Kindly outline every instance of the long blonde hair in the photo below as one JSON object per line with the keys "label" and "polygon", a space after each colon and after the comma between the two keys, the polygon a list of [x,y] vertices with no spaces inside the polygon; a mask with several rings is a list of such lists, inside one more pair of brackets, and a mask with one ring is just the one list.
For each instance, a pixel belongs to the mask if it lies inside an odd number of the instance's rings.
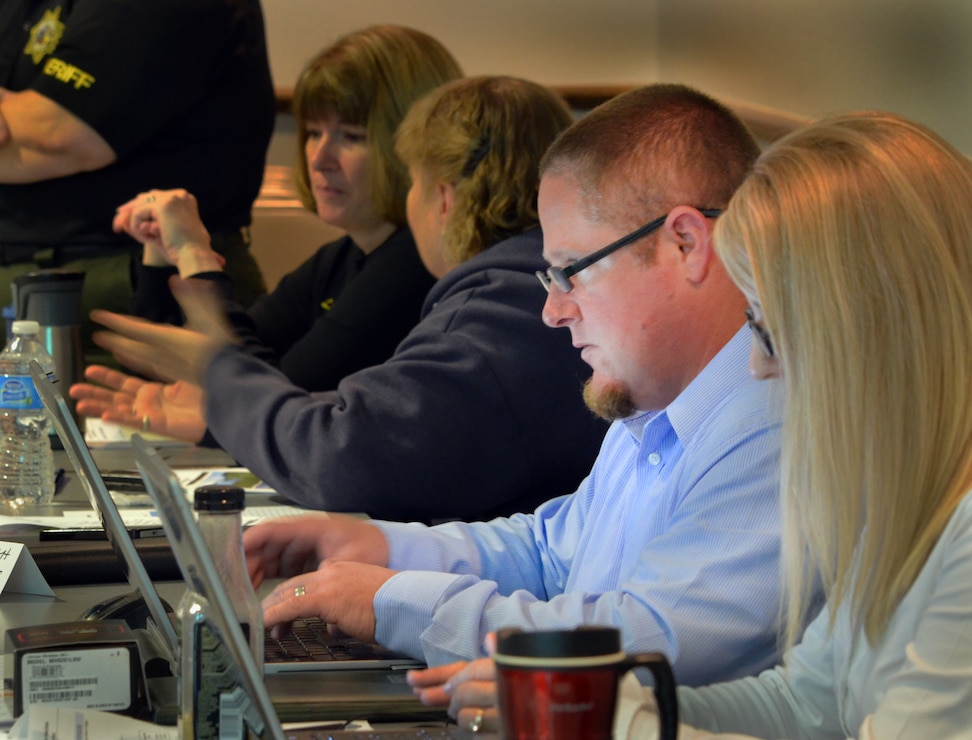
{"label": "long blonde hair", "polygon": [[785,390],[782,475],[787,644],[795,643],[804,620],[816,568],[822,578],[832,617],[843,603],[872,644],[882,635],[898,604],[914,581],[961,498],[972,486],[972,165],[934,132],[886,112],[862,112],[829,118],[789,135],[765,152],[715,228],[716,246],[731,276],[751,299],[759,301],[781,365]]}

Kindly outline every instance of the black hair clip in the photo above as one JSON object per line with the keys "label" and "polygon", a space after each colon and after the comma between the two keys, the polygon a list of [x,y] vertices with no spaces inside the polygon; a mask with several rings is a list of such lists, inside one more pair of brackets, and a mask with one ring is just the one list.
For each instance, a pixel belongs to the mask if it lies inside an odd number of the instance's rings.
{"label": "black hair clip", "polygon": [[461,177],[467,177],[471,176],[490,150],[491,146],[489,139],[483,138],[479,142],[476,148],[469,157],[461,172]]}

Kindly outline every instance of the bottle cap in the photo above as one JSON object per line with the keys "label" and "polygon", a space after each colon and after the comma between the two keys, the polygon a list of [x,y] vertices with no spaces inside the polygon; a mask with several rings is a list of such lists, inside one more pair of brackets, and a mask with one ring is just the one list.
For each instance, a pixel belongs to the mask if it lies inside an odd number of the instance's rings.
{"label": "bottle cap", "polygon": [[194,492],[194,509],[198,511],[242,511],[245,507],[245,493],[242,487],[218,484],[198,487]]}
{"label": "bottle cap", "polygon": [[12,325],[12,330],[14,334],[35,334],[39,333],[39,323],[35,320],[15,320]]}

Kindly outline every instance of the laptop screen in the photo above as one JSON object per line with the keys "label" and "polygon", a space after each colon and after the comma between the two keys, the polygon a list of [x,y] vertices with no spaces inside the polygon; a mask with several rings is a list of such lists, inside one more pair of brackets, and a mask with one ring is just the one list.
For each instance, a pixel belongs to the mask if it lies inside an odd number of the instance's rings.
{"label": "laptop screen", "polygon": [[229,597],[219,578],[213,559],[206,546],[178,477],[141,436],[134,434],[132,441],[136,464],[142,474],[149,494],[157,510],[186,583],[206,600],[210,608],[211,625],[220,635],[239,674],[238,681],[252,703],[252,711],[247,713],[248,721],[256,732],[282,740],[285,736],[277,718],[270,696],[263,683],[262,670],[257,665],[250,651],[248,642],[234,614]]}
{"label": "laptop screen", "polygon": [[53,373],[46,374],[33,360],[30,364],[31,375],[37,390],[94,510],[99,516],[112,548],[122,563],[126,578],[131,586],[141,595],[158,634],[165,659],[172,665],[178,653],[178,637],[161,598],[156,590],[132,541],[119,511],[84,440],[83,436],[60,389],[60,383]]}

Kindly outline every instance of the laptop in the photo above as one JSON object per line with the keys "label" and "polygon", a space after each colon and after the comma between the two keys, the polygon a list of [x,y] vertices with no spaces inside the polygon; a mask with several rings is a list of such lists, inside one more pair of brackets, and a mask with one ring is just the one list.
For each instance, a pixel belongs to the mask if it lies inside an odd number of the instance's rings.
{"label": "laptop", "polygon": [[[354,732],[324,730],[283,731],[272,699],[264,684],[260,671],[249,650],[249,644],[235,616],[230,602],[177,477],[156,451],[137,433],[132,439],[136,465],[142,474],[148,491],[156,507],[185,580],[198,593],[205,598],[210,606],[211,625],[219,634],[229,653],[230,670],[246,696],[239,697],[239,711],[251,730],[262,737],[277,740],[313,740],[342,737],[362,737]],[[424,738],[464,738],[472,735],[454,725],[379,732],[368,737]],[[311,683],[304,674],[288,674],[282,678],[301,679],[304,685]],[[331,676],[343,676],[333,672]]]}
{"label": "laptop", "polygon": [[152,583],[119,512],[101,476],[68,405],[57,386],[58,381],[53,373],[45,373],[35,361],[31,361],[30,369],[34,384],[93,509],[98,514],[111,547],[120,561],[126,579],[143,602],[149,618],[145,626],[155,637],[154,643],[170,666],[178,657],[178,636],[166,606]]}
{"label": "laptop", "polygon": [[[45,375],[39,368],[33,379],[38,391],[95,511],[100,514],[102,523],[112,548],[123,564],[126,579],[143,599],[153,622],[159,624],[166,611],[110,494],[106,483],[96,465],[53,375]],[[296,622],[289,635],[278,639],[267,633],[265,643],[265,671],[269,674],[291,671],[356,670],[375,668],[405,669],[424,665],[414,659],[378,646],[332,636],[320,620],[307,619]],[[161,639],[170,656],[178,653],[176,632],[166,618]],[[177,481],[177,489],[185,496]]]}
{"label": "laptop", "polygon": [[[174,678],[169,673],[176,674],[179,642],[171,614],[152,582],[64,397],[54,374],[47,374],[35,363],[30,363],[34,383],[93,508],[98,513],[111,546],[121,561],[128,582],[143,601],[148,618],[143,625],[154,638],[152,642],[160,654],[152,657],[153,667],[146,666],[153,717],[159,724],[175,724],[177,717],[178,698]],[[300,721],[308,719],[404,719],[442,717],[442,712],[433,712],[419,703],[405,681],[405,668],[420,664],[409,658],[395,657],[384,660],[333,660],[320,663],[301,662],[295,665],[265,666],[267,685],[282,721]],[[188,501],[173,471],[155,455],[160,470],[155,480],[165,492],[162,500],[177,499],[190,511]],[[170,545],[175,552],[175,539],[167,532]],[[159,670],[159,660],[170,670]]]}

